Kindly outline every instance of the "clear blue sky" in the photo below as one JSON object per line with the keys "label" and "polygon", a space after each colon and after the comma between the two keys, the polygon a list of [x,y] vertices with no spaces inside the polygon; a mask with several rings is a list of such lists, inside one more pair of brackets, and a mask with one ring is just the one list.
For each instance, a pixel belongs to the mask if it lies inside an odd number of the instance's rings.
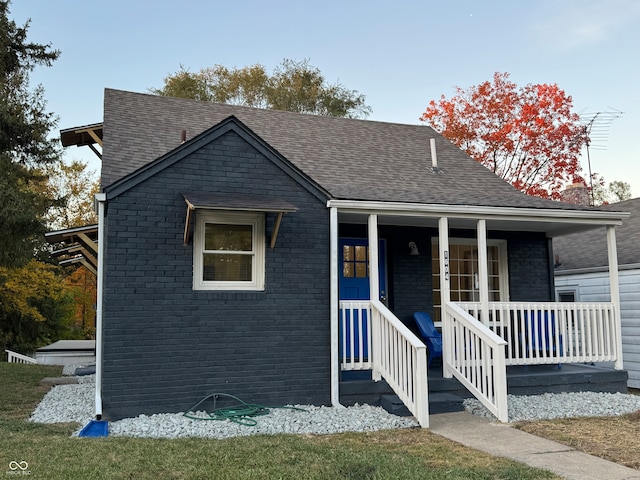
{"label": "clear blue sky", "polygon": [[[102,121],[103,88],[113,88],[139,92],[162,86],[163,77],[178,70],[181,64],[192,71],[217,64],[240,67],[260,63],[270,71],[285,58],[297,60],[307,59],[332,83],[336,81],[365,95],[367,104],[373,108],[372,120],[416,124],[430,99],[453,95],[455,85],[464,88],[491,79],[494,71],[508,72],[517,84],[555,83],[573,98],[576,113],[623,111],[623,115],[611,123],[609,135],[591,150],[592,170],[605,176],[606,181],[622,180],[631,183],[633,196],[640,196],[640,156],[637,145],[640,122],[640,0],[445,0],[384,1],[372,0],[350,0],[314,2],[299,0],[170,1],[132,0],[86,1],[12,0],[10,17],[20,24],[31,18],[29,41],[51,44],[63,54],[52,68],[40,68],[32,74],[32,83],[44,85],[49,110],[60,116],[59,128],[63,129]],[[65,156],[89,161],[97,171],[100,163],[88,149],[71,147]],[[583,169],[587,170],[587,158],[582,156]]]}

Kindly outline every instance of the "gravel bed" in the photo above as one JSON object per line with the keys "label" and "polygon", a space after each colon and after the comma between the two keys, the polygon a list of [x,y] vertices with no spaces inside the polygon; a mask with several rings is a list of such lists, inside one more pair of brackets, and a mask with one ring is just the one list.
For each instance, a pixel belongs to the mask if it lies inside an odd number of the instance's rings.
{"label": "gravel bed", "polygon": [[[635,412],[640,410],[640,396],[631,394],[613,393],[581,392],[577,393],[564,393],[521,396],[508,395],[508,417],[510,422],[579,417],[591,417],[618,416]],[[463,403],[466,410],[475,415],[496,419],[477,399],[465,399]]]}
{"label": "gravel bed", "polygon": [[[301,411],[288,408],[271,408],[269,415],[254,417],[257,423],[253,426],[242,425],[228,420],[198,420],[185,417],[181,413],[167,414],[143,415],[109,423],[109,435],[120,436],[162,438],[194,437],[223,438],[260,434],[292,433],[297,434],[327,434],[351,431],[358,432],[418,427],[418,423],[412,417],[400,417],[390,414],[380,407],[363,405],[341,408],[295,405]],[[640,396],[630,394],[581,392],[522,396],[508,395],[510,422],[571,417],[617,416],[640,410]],[[55,423],[76,422],[83,426],[94,418],[94,395],[95,375],[78,376],[78,384],[55,386],[47,393],[31,415],[30,421],[40,423]],[[477,399],[465,399],[464,408],[472,414],[496,419]],[[196,412],[202,416],[206,412]]]}
{"label": "gravel bed", "polygon": [[[397,416],[390,414],[380,407],[360,405],[344,408],[337,408],[321,406],[295,405],[294,407],[303,411],[286,408],[270,408],[270,414],[252,418],[258,423],[254,426],[241,425],[229,420],[198,420],[185,417],[181,413],[169,414],[142,415],[109,423],[109,435],[118,436],[162,438],[196,437],[223,438],[261,434],[293,433],[298,434],[327,434],[351,431],[358,432],[375,431],[379,430],[418,427],[419,425],[413,418]],[[76,422],[84,426],[94,418],[94,389],[95,375],[78,377],[80,384],[55,386],[48,392],[28,420],[39,423],[53,423]],[[206,412],[195,412],[201,416]]]}

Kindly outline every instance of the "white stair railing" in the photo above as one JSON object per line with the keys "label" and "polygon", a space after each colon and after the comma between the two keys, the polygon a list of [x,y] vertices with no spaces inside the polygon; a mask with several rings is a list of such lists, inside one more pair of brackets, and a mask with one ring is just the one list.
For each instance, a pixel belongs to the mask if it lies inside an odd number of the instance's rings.
{"label": "white stair railing", "polygon": [[38,363],[35,358],[20,354],[6,349],[5,351],[9,357],[7,359],[8,363],[34,364]]}
{"label": "white stair railing", "polygon": [[383,304],[377,300],[371,300],[373,352],[373,380],[379,380],[382,376],[423,428],[428,428],[429,422],[427,359],[426,346]]}
{"label": "white stair railing", "polygon": [[444,369],[452,374],[492,413],[502,422],[508,422],[507,389],[506,374],[505,349],[507,342],[501,338],[467,312],[455,304],[451,303],[444,303],[443,337]]}

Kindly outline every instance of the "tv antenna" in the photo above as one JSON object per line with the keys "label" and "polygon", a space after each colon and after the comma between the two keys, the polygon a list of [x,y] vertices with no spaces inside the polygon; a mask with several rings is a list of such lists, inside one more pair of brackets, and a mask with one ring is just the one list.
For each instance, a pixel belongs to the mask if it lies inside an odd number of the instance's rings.
{"label": "tv antenna", "polygon": [[594,205],[593,181],[590,158],[590,149],[606,151],[606,146],[613,121],[621,117],[624,112],[609,107],[609,110],[580,114],[580,123],[583,125],[587,140],[586,145],[590,187],[590,204]]}

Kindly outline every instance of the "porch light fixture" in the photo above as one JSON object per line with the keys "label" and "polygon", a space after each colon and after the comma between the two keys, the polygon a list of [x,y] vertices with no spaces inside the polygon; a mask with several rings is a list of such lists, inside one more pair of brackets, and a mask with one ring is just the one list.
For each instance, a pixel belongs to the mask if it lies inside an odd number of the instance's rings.
{"label": "porch light fixture", "polygon": [[409,256],[419,256],[420,254],[417,246],[415,242],[413,241],[411,241],[408,246],[410,250]]}

